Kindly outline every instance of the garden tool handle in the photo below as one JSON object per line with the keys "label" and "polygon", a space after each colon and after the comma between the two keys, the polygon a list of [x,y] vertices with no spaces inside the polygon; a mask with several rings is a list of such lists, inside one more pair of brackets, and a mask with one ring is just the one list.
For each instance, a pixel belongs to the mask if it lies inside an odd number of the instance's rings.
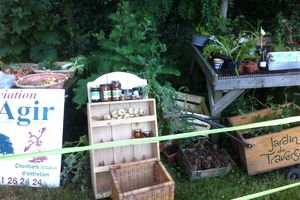
{"label": "garden tool handle", "polygon": [[163,114],[163,119],[167,119],[176,118],[180,118],[181,116],[181,114]]}
{"label": "garden tool handle", "polygon": [[[178,118],[192,118],[197,119],[201,121],[205,122],[211,125],[212,127],[217,128],[225,128],[225,126],[216,122],[213,121],[209,118],[205,118],[197,115],[191,114],[164,114],[163,117],[163,119]],[[253,145],[246,142],[238,138],[227,132],[224,132],[224,134],[238,142],[244,146],[248,148],[252,148],[253,146]]]}

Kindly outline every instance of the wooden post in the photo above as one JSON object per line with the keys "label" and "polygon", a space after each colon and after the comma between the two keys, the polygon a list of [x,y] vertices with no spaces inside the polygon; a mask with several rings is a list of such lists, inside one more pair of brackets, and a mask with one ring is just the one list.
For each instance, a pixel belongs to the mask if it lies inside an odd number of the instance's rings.
{"label": "wooden post", "polygon": [[228,0],[222,0],[220,6],[220,13],[222,17],[227,18],[228,4]]}

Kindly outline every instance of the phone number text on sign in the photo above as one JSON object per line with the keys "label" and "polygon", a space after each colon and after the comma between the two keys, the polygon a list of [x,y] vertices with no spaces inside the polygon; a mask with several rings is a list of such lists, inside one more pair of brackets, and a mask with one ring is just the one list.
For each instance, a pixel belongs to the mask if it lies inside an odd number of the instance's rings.
{"label": "phone number text on sign", "polygon": [[34,178],[33,179],[27,178],[8,177],[1,177],[0,180],[0,184],[3,185],[19,185],[28,186],[39,187],[43,186],[43,182],[42,179],[38,179]]}

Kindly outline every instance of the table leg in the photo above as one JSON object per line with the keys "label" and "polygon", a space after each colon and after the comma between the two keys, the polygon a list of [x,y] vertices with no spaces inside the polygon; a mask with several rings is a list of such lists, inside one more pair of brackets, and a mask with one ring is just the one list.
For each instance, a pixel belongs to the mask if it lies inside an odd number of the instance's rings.
{"label": "table leg", "polygon": [[[233,90],[228,91],[223,97],[223,91],[214,91],[212,84],[207,80],[207,86],[209,102],[211,115],[213,117],[220,118],[221,116],[221,112],[228,106],[239,96],[245,91],[245,89]],[[217,143],[218,141],[218,136],[215,134],[211,137],[213,142]]]}

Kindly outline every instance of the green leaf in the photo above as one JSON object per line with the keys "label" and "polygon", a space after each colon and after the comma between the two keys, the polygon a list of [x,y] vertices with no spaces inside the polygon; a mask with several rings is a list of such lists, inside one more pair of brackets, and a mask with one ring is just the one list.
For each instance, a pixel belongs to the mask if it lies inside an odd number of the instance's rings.
{"label": "green leaf", "polygon": [[128,58],[128,60],[134,64],[139,65],[145,64],[142,62],[144,61],[141,56],[137,56],[133,55],[135,56],[130,55],[126,57]]}
{"label": "green leaf", "polygon": [[111,57],[111,61],[116,62],[117,62],[117,63],[122,61],[123,60],[122,56],[118,55],[115,55]]}
{"label": "green leaf", "polygon": [[48,31],[44,31],[34,32],[34,37],[39,41],[41,41],[46,44],[51,45],[56,45],[60,44],[60,39],[59,35],[56,31],[52,31],[46,30]]}
{"label": "green leaf", "polygon": [[161,75],[163,74],[168,75],[180,76],[181,74],[179,70],[172,66],[164,65],[162,66],[161,66],[159,71],[157,73]]}
{"label": "green leaf", "polygon": [[109,36],[110,39],[114,40],[123,36],[123,33],[120,31],[116,29],[115,29],[113,30],[112,30]]}
{"label": "green leaf", "polygon": [[75,94],[72,100],[73,102],[77,104],[76,110],[77,109],[81,108],[81,107],[86,105],[88,97],[87,96],[87,83],[90,82],[94,81],[96,79],[100,76],[104,74],[104,73],[102,74],[93,74],[89,77],[85,79],[80,79],[77,83],[77,87],[73,89],[74,94]]}
{"label": "green leaf", "polygon": [[114,14],[111,14],[107,17],[113,21],[118,21],[119,20],[119,16],[117,14],[113,13]]}
{"label": "green leaf", "polygon": [[124,46],[120,47],[116,47],[113,49],[117,50],[115,51],[121,54],[126,55],[134,53],[134,49],[130,46]]}
{"label": "green leaf", "polygon": [[27,21],[20,19],[16,19],[18,20],[13,20],[12,23],[12,28],[13,32],[18,33],[16,34],[20,34],[23,32],[21,31],[27,30],[30,26],[31,25],[25,22]]}
{"label": "green leaf", "polygon": [[30,48],[30,58],[34,61],[40,62],[41,61],[47,58],[49,58],[55,60],[56,60],[57,56],[57,50],[52,46],[44,44],[38,44],[40,45],[35,45]]}

